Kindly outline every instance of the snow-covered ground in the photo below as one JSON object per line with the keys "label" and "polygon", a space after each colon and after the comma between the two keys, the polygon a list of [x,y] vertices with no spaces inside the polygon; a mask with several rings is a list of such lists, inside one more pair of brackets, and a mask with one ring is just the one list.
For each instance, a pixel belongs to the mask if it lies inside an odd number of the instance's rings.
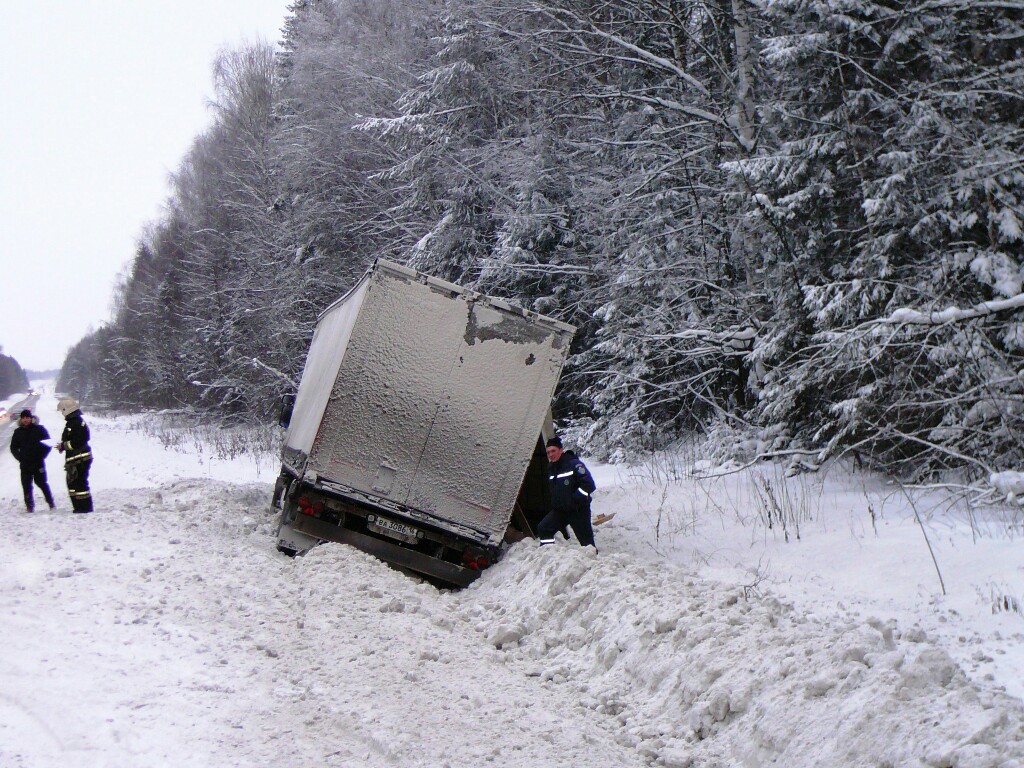
{"label": "snow-covered ground", "polygon": [[[664,460],[629,469],[593,465],[599,487],[594,510],[617,515],[597,530],[600,555],[565,541],[542,549],[530,540],[516,545],[469,589],[440,592],[345,546],[325,545],[294,561],[276,553],[268,502],[276,469],[273,458],[224,460],[190,441],[170,450],[136,419],[104,419],[86,412],[96,456],[93,479],[96,514],[71,515],[57,454],[47,461],[58,510],[24,513],[15,462],[6,450],[0,461],[0,646],[0,766],[21,768],[203,766],[480,766],[547,768],[557,766],[920,766],[962,768],[1024,767],[1024,525],[1019,508],[985,512],[941,505],[936,497],[908,496],[876,477],[847,470],[793,478],[767,467],[701,481],[675,474],[692,461]],[[63,425],[48,389],[36,411],[55,438]],[[765,523],[773,500],[779,505],[770,529]]]}

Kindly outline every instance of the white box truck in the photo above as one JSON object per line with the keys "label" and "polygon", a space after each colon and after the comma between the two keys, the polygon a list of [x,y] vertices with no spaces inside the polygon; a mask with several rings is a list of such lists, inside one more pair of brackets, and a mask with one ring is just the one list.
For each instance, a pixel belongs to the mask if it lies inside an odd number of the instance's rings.
{"label": "white box truck", "polygon": [[465,586],[498,557],[503,540],[525,536],[547,508],[546,460],[542,440],[551,433],[550,403],[575,330],[569,325],[379,259],[351,291],[326,309],[318,320],[290,416],[273,504],[281,509],[278,550],[300,555],[322,541],[348,543],[397,567],[448,585]]}

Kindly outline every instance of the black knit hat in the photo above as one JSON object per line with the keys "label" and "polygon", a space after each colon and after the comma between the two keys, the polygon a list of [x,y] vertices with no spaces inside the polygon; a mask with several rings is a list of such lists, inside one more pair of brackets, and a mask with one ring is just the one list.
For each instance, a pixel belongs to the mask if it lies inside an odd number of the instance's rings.
{"label": "black knit hat", "polygon": [[20,412],[19,418],[24,418],[26,417],[30,418],[34,418],[32,413],[29,409],[25,409]]}
{"label": "black knit hat", "polygon": [[556,447],[561,449],[563,447],[562,442],[559,437],[550,437],[546,442],[546,447]]}

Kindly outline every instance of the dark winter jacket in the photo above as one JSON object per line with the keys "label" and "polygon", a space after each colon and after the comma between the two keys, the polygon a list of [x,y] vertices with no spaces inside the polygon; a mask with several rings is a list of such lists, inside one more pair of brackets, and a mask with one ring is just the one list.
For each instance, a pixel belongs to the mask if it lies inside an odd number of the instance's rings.
{"label": "dark winter jacket", "polygon": [[557,462],[549,464],[549,482],[552,510],[568,513],[580,510],[589,510],[591,495],[596,487],[594,480],[583,462],[571,451],[564,451]]}
{"label": "dark winter jacket", "polygon": [[81,411],[77,410],[66,417],[66,424],[62,434],[61,441],[65,458],[65,465],[81,463],[92,458],[89,442],[90,436],[89,429],[82,417]]}
{"label": "dark winter jacket", "polygon": [[23,467],[34,469],[42,466],[45,458],[51,450],[49,445],[44,445],[42,441],[50,439],[48,431],[41,424],[33,423],[28,425],[20,425],[15,429],[11,439],[10,448],[11,452]]}

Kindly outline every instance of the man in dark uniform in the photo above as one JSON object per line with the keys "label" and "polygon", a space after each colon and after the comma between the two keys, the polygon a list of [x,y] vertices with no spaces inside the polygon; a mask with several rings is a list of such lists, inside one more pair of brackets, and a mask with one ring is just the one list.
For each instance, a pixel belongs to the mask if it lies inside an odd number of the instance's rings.
{"label": "man in dark uniform", "polygon": [[24,409],[20,414],[17,427],[14,431],[10,445],[11,452],[20,464],[21,478],[27,512],[34,512],[33,481],[40,489],[51,510],[55,505],[47,480],[44,461],[51,448],[42,441],[51,439],[48,431],[37,422],[30,410]]}
{"label": "man in dark uniform", "polygon": [[597,486],[584,463],[571,451],[564,451],[560,438],[554,437],[547,441],[546,450],[549,462],[549,484],[551,500],[551,511],[539,522],[537,531],[541,545],[554,543],[555,532],[565,531],[567,526],[571,527],[581,546],[595,546],[591,518],[591,496]]}
{"label": "man in dark uniform", "polygon": [[64,397],[58,403],[57,408],[67,420],[57,450],[65,455],[66,482],[74,513],[93,512],[93,507],[91,493],[89,488],[88,477],[92,461],[92,455],[89,443],[90,432],[82,417],[79,404],[74,398]]}

